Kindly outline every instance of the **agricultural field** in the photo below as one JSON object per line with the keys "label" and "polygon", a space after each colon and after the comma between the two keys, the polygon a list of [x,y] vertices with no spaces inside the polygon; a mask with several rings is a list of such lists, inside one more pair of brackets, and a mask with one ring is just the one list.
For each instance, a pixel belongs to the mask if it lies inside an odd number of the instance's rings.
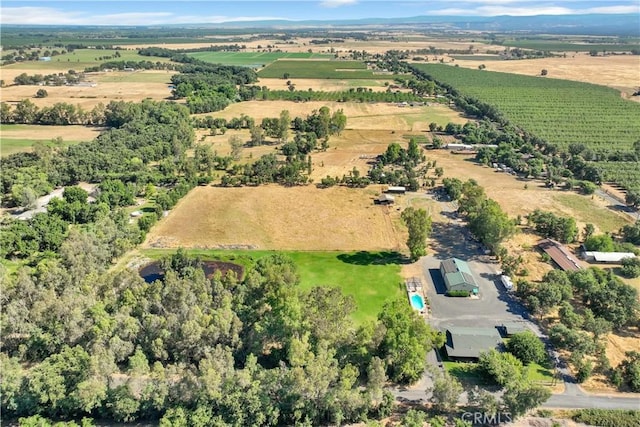
{"label": "agricultural field", "polygon": [[544,39],[529,39],[505,40],[502,44],[506,46],[528,49],[545,51],[562,52],[585,52],[596,51],[600,53],[605,52],[629,52],[633,50],[640,50],[640,43],[626,42],[617,42],[613,40],[609,43],[600,42],[591,40],[581,40],[577,39],[573,41],[568,39],[564,40],[552,39]]}
{"label": "agricultural field", "polygon": [[332,55],[318,54],[303,52],[295,52],[291,53],[285,52],[194,52],[187,55],[206,62],[215,63],[226,65],[243,66],[254,68],[260,68],[272,63],[277,60],[284,59],[311,59],[315,60],[324,59],[329,59],[333,57]]}
{"label": "agricultural field", "polygon": [[[371,70],[368,70],[365,62],[355,61],[324,61],[310,60],[302,61],[278,60],[269,65],[258,72],[259,78],[283,78],[286,72],[290,79],[296,78],[341,79],[381,79],[381,73],[375,73]],[[389,74],[389,78],[393,75]]]}
{"label": "agricultural field", "polygon": [[518,60],[507,60],[499,61],[484,59],[482,55],[468,55],[463,58],[457,55],[451,57],[456,59],[455,64],[461,67],[476,69],[483,64],[487,71],[495,71],[534,76],[540,76],[542,68],[548,71],[547,77],[584,82],[611,87],[622,92],[626,98],[639,102],[640,98],[631,96],[638,88],[638,71],[640,67],[640,56],[629,55],[592,56],[587,53],[567,53],[565,57],[554,57]]}
{"label": "agricultural field", "polygon": [[291,82],[298,90],[308,90],[329,92],[348,91],[349,89],[362,87],[375,92],[383,92],[387,90],[385,83],[392,83],[392,78],[382,80],[366,79],[305,79],[299,78],[291,79],[283,79],[282,76],[279,78],[260,78],[257,84],[261,86],[265,86],[271,90],[288,90],[287,80]]}
{"label": "agricultural field", "polygon": [[[88,141],[93,139],[99,134],[102,129],[96,127],[74,126],[49,126],[27,125],[18,125],[0,124],[0,152],[3,157],[18,152],[24,152],[31,151],[33,146],[38,142],[54,147],[71,145],[84,141]],[[54,141],[59,137],[61,141]]]}
{"label": "agricultural field", "polygon": [[[169,58],[146,57],[138,54],[137,50],[94,49],[76,49],[74,51],[52,57],[50,61],[29,61],[19,62],[1,67],[4,75],[4,70],[18,69],[29,74],[33,74],[37,73],[44,74],[49,70],[58,71],[67,71],[71,69],[78,71],[82,71],[86,68],[95,66],[105,62],[114,61],[137,61],[170,62]],[[116,57],[117,52],[120,56]]]}
{"label": "agricultural field", "polygon": [[[537,136],[565,150],[571,144],[583,144],[595,153],[610,153],[616,151],[632,151],[634,142],[640,140],[640,105],[623,99],[618,92],[612,89],[600,86],[563,80],[475,70],[443,65],[420,65],[419,67],[435,79],[453,86],[463,94],[468,95],[495,106],[510,121]],[[629,181],[616,181],[629,189],[637,179],[634,174]]]}

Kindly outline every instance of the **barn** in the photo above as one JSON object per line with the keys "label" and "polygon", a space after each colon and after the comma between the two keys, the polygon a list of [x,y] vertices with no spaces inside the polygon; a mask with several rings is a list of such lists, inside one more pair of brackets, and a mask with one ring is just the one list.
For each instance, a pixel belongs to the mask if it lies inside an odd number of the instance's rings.
{"label": "barn", "polygon": [[440,271],[444,280],[447,292],[456,291],[466,291],[477,296],[479,290],[470,268],[466,262],[456,258],[451,258],[440,262]]}

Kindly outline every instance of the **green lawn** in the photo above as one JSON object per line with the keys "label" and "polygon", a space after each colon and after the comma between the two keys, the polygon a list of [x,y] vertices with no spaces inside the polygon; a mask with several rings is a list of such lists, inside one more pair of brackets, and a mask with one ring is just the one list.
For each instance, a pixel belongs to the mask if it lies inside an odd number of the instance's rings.
{"label": "green lawn", "polygon": [[[353,296],[357,305],[357,310],[353,316],[354,323],[359,324],[375,320],[383,304],[387,301],[404,294],[400,272],[402,257],[395,253],[356,252],[356,253],[281,251],[293,259],[298,268],[302,290],[321,285],[341,288],[344,293]],[[216,250],[188,250],[188,253],[208,259],[218,259],[237,263],[249,268],[259,258],[278,252],[266,251],[240,250],[236,251]],[[171,252],[170,250],[146,249],[141,252],[152,259],[159,258]]]}
{"label": "green lawn", "polygon": [[[443,364],[447,372],[451,375],[455,377],[464,384],[471,385],[491,385],[492,383],[482,376],[478,369],[477,363],[470,363],[450,361],[444,361]],[[547,386],[554,386],[554,375],[553,371],[535,363],[531,363],[525,367],[527,379],[532,382]]]}
{"label": "green lawn", "polygon": [[390,82],[394,76],[382,77],[374,73],[366,68],[366,63],[359,61],[315,61],[311,60],[301,61],[278,60],[267,66],[258,72],[259,77],[266,78],[283,78],[286,72],[290,78],[312,78],[349,79],[375,79],[388,78]]}

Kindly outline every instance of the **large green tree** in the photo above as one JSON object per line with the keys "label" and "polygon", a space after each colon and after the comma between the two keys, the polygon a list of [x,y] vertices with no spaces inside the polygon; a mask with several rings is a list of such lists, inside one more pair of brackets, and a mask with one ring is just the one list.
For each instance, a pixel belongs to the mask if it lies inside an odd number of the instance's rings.
{"label": "large green tree", "polygon": [[431,231],[431,218],[424,209],[416,209],[412,207],[409,207],[402,212],[401,217],[408,229],[409,236],[407,241],[407,245],[409,248],[412,260],[417,260],[422,256],[426,255],[426,241]]}
{"label": "large green tree", "polygon": [[531,331],[526,331],[514,334],[509,340],[507,344],[507,350],[519,359],[523,364],[527,365],[531,363],[542,363],[545,359],[546,355],[543,342]]}

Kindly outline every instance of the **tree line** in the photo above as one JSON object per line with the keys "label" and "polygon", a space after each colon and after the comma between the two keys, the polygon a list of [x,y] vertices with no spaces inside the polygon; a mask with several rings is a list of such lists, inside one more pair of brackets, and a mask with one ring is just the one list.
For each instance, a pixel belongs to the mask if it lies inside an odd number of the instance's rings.
{"label": "tree line", "polygon": [[[443,343],[442,335],[435,332],[412,310],[407,310],[404,297],[385,304],[376,322],[354,327],[350,317],[355,308],[353,300],[334,288],[317,287],[302,292],[294,263],[280,254],[258,259],[242,278],[233,275],[205,277],[198,261],[179,251],[164,261],[165,275],[161,282],[147,283],[131,270],[105,275],[105,258],[93,258],[106,248],[105,242],[82,243],[94,233],[89,233],[63,249],[61,262],[42,266],[36,275],[22,269],[3,292],[7,300],[3,316],[7,341],[2,353],[3,371],[1,403],[5,418],[36,414],[54,419],[102,418],[120,422],[160,420],[160,425],[192,424],[217,425],[272,425],[358,422],[387,416],[393,406],[393,396],[382,389],[386,382],[412,383],[422,375],[427,350]],[[82,285],[90,277],[92,286]]]}

